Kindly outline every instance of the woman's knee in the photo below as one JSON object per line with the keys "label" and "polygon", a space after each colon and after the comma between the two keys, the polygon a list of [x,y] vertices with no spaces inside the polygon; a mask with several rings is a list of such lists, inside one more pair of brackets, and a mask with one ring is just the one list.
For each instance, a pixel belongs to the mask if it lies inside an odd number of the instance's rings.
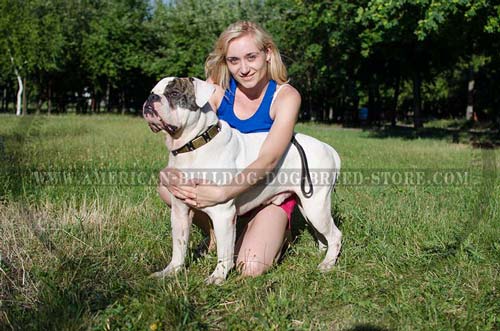
{"label": "woman's knee", "polygon": [[278,207],[266,207],[259,212],[247,225],[244,232],[241,235],[237,249],[238,258],[236,263],[242,275],[247,276],[258,276],[266,272],[280,255],[288,221],[287,215]]}
{"label": "woman's knee", "polygon": [[259,276],[263,274],[268,270],[270,266],[265,263],[261,261],[254,260],[252,261],[243,261],[238,264],[240,273],[244,276],[251,277],[255,277]]}

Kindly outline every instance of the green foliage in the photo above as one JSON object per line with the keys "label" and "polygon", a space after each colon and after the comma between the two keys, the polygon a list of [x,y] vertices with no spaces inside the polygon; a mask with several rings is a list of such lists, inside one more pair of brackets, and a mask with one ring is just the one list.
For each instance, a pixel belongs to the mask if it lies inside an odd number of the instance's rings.
{"label": "green foliage", "polygon": [[[38,103],[38,108],[49,99],[63,109],[71,102],[78,111],[91,101],[83,97],[84,91],[92,98],[93,111],[97,111],[104,100],[109,109],[120,108],[124,111],[138,112],[144,98],[156,80],[167,75],[204,77],[204,62],[218,36],[229,23],[244,19],[259,22],[274,36],[289,70],[290,82],[299,89],[303,97],[302,119],[331,120],[330,115],[350,123],[362,101],[370,105],[370,120],[382,121],[394,114],[402,120],[419,104],[430,103],[437,99],[429,93],[420,91],[421,86],[431,85],[442,77],[454,76],[456,70],[463,70],[462,77],[439,85],[445,90],[439,96],[447,95],[446,109],[439,116],[463,116],[467,99],[463,87],[473,75],[478,79],[475,110],[486,119],[494,120],[500,106],[500,100],[492,91],[500,78],[497,68],[500,51],[500,5],[487,0],[403,0],[323,1],[247,0],[243,1],[215,0],[200,1],[186,0],[169,1],[127,0],[78,0],[22,1],[0,0],[0,31],[5,37],[0,42],[0,87],[8,89],[11,101],[15,87],[13,71],[15,66],[28,81],[29,101]],[[422,116],[438,116],[431,108],[426,108]],[[410,83],[413,90],[408,93],[402,89]],[[475,69],[471,77],[468,73],[470,68]],[[400,108],[396,105],[414,105]]]}
{"label": "green foliage", "polygon": [[65,12],[67,8],[67,2],[62,0],[48,1],[28,0],[30,1],[18,1],[2,0],[0,10],[2,17],[0,21],[0,32],[7,38],[2,38],[0,45],[1,52],[8,57],[12,56],[14,60],[14,65],[20,69],[22,73],[31,73],[35,71],[41,71],[48,72],[56,70],[60,70],[67,41],[64,32],[64,18],[60,16],[60,12]]}
{"label": "green foliage", "polygon": [[23,2],[6,0],[2,0],[1,5],[2,18],[0,28],[3,37],[0,43],[4,61],[9,61],[12,56],[15,65],[23,72],[29,71],[35,66],[36,52],[37,50],[35,46],[38,41],[36,34],[38,33],[36,26],[39,22],[36,19],[31,7],[33,1],[27,2]]}
{"label": "green foliage", "polygon": [[88,32],[84,33],[82,46],[83,54],[83,63],[88,70],[91,78],[96,79],[100,77],[105,77],[113,84],[117,84],[129,72],[133,69],[140,68],[142,63],[144,52],[143,46],[144,42],[144,36],[143,23],[147,15],[147,9],[146,2],[141,0],[134,1],[126,0],[115,1],[107,0],[99,2],[99,6],[92,8]]}
{"label": "green foliage", "polygon": [[210,0],[208,1],[173,1],[167,4],[157,1],[156,8],[152,19],[149,23],[148,28],[154,39],[146,68],[147,72],[159,79],[166,76],[191,76],[204,77],[204,62],[218,36],[229,24],[242,19],[260,21],[261,16],[257,15],[263,6],[257,2],[246,1],[241,3],[227,0]]}

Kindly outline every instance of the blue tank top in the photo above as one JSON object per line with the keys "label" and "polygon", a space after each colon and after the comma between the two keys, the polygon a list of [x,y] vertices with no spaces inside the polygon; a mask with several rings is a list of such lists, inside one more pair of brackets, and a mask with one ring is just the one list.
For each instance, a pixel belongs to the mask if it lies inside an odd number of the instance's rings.
{"label": "blue tank top", "polygon": [[237,84],[235,80],[231,77],[230,82],[230,87],[226,91],[221,103],[217,111],[218,117],[228,123],[231,127],[236,129],[243,133],[268,132],[273,124],[273,121],[270,116],[270,109],[273,97],[276,90],[276,83],[274,80],[270,80],[263,99],[256,112],[248,119],[242,120],[237,117],[234,112],[234,101]]}

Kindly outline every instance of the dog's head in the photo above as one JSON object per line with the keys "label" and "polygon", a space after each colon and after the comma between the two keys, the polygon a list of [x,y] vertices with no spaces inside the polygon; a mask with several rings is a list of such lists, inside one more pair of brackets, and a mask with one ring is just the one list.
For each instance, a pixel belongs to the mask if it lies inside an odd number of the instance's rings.
{"label": "dog's head", "polygon": [[215,89],[213,85],[196,78],[185,78],[167,77],[158,82],[152,90],[150,95],[143,106],[143,115],[153,132],[166,131],[170,136],[174,136],[178,134],[185,128],[198,121],[200,114],[200,109],[204,107],[208,102]]}

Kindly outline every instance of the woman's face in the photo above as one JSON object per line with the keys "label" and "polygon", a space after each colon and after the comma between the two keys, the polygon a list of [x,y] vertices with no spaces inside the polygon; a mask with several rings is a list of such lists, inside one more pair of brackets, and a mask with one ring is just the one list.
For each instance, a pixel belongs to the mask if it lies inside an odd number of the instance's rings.
{"label": "woman's face", "polygon": [[270,61],[270,51],[259,49],[252,35],[245,35],[231,41],[228,46],[226,57],[226,63],[230,72],[236,81],[242,86],[247,89],[253,88],[264,79],[267,79],[267,61]]}

